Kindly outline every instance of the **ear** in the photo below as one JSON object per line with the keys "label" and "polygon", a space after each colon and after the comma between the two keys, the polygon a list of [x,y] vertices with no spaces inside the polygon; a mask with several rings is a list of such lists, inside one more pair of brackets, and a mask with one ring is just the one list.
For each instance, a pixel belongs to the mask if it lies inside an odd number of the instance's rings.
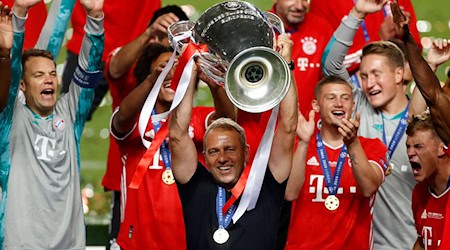
{"label": "ear", "polygon": [[20,82],[20,90],[23,92],[25,92],[26,88],[26,85],[23,79],[21,79]]}
{"label": "ear", "polygon": [[438,156],[439,158],[444,157],[445,157],[446,153],[445,146],[444,148],[444,143],[442,141],[439,143]]}
{"label": "ear", "polygon": [[318,102],[315,98],[312,102],[312,109],[317,113],[319,113],[320,109],[318,103]]}
{"label": "ear", "polygon": [[404,68],[402,67],[397,67],[395,70],[394,75],[395,73],[395,82],[398,84],[403,85]]}

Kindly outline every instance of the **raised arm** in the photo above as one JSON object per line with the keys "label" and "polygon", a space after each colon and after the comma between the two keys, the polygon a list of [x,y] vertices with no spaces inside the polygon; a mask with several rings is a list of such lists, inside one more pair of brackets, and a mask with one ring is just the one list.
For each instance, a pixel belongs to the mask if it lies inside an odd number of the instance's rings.
{"label": "raised arm", "polygon": [[[440,85],[439,79],[438,79],[433,70],[422,56],[419,48],[409,32],[409,28],[405,17],[398,6],[397,0],[391,3],[394,20],[397,26],[397,31],[405,44],[406,54],[414,78],[417,86],[430,109],[430,112],[433,118],[432,120],[439,135],[447,145],[450,141],[450,117],[448,114],[448,110],[450,110],[450,98],[446,96]],[[446,46],[447,54],[448,52],[448,46]]]}
{"label": "raised arm", "polygon": [[2,119],[11,120],[12,115],[15,101],[17,96],[18,92],[19,85],[22,74],[21,62],[24,39],[25,25],[26,20],[29,9],[41,1],[42,0],[15,0],[13,8],[12,22],[13,32],[13,42],[11,52],[11,60],[10,64],[11,70],[11,79],[9,89],[9,96],[7,102],[7,106],[4,111]]}
{"label": "raised arm", "polygon": [[170,113],[169,128],[169,142],[171,154],[172,170],[175,178],[179,183],[184,184],[188,182],[194,174],[196,170],[198,161],[196,148],[194,143],[189,136],[188,130],[192,111],[195,88],[195,84],[197,80],[197,69],[195,64],[194,66],[190,84],[184,97],[180,104]]}
{"label": "raised arm", "polygon": [[44,25],[40,33],[39,38],[36,44],[35,48],[46,50],[50,51],[54,58],[58,58],[59,53],[63,43],[67,27],[76,1],[74,0],[53,0]]}
{"label": "raised arm", "polygon": [[343,119],[338,131],[342,134],[344,142],[347,148],[349,157],[352,165],[352,172],[361,194],[366,197],[369,197],[377,191],[379,187],[382,183],[384,174],[380,168],[374,163],[369,161],[357,135],[359,125],[359,121],[360,117],[358,112],[356,115],[356,119]]}
{"label": "raised arm", "polygon": [[198,72],[198,77],[207,84],[210,90],[213,99],[215,110],[214,114],[209,117],[208,124],[212,123],[216,119],[223,117],[232,119],[236,121],[236,113],[235,108],[233,104],[228,97],[224,88],[218,84],[210,78],[203,72],[199,66],[197,66]]}
{"label": "raised arm", "polygon": [[159,37],[163,36],[167,37],[167,28],[173,23],[178,21],[178,17],[172,13],[168,13],[159,17],[139,36],[131,42],[124,46],[112,57],[109,68],[109,72],[107,72],[112,78],[117,79],[119,78],[129,70],[135,62],[140,56],[145,48],[149,43],[156,42],[160,42]]}
{"label": "raised arm", "polygon": [[13,38],[12,17],[12,13],[9,7],[4,5],[0,2],[0,112],[5,108],[8,102],[9,91],[11,79],[11,57],[10,53],[13,45]]}
{"label": "raised arm", "polygon": [[[298,105],[297,91],[294,78],[291,74],[291,83],[287,94],[280,104],[278,119],[278,126],[275,132],[270,153],[268,165],[271,172],[275,179],[280,183],[284,181],[288,178],[291,171],[293,152],[293,147],[296,131],[298,117],[297,117],[299,108]],[[277,45],[280,53],[287,62],[291,62],[293,43],[286,34],[283,34],[278,37]]]}
{"label": "raised arm", "polygon": [[168,60],[161,63],[154,68],[149,76],[137,87],[129,94],[125,98],[120,105],[119,111],[115,113],[112,119],[112,131],[115,136],[122,137],[130,132],[134,127],[142,108],[158,77],[164,68],[167,64]]}
{"label": "raised arm", "polygon": [[57,105],[67,105],[74,123],[75,135],[77,140],[80,140],[86,119],[87,119],[93,101],[95,88],[97,85],[99,77],[101,73],[99,69],[104,46],[104,28],[103,23],[104,19],[103,10],[103,0],[80,0],[81,4],[86,11],[87,15],[86,20],[86,24],[84,28],[85,32],[83,39],[77,66],[72,79],[72,83],[67,94],[63,95]]}
{"label": "raised arm", "polygon": [[285,200],[292,201],[296,200],[302,188],[305,178],[306,157],[308,149],[309,144],[315,128],[315,123],[314,119],[315,113],[312,109],[309,114],[309,120],[306,120],[304,116],[299,111],[298,116],[298,122],[296,132],[299,139],[298,142],[297,147],[294,153],[292,167],[287,185],[285,192]]}
{"label": "raised arm", "polygon": [[366,0],[358,0],[348,16],[344,18],[338,28],[334,33],[327,46],[325,52],[322,57],[324,75],[337,75],[346,80],[351,79],[343,64],[345,56],[353,42],[354,37],[356,32],[364,18],[370,13],[374,13],[382,9],[387,0],[378,1]]}

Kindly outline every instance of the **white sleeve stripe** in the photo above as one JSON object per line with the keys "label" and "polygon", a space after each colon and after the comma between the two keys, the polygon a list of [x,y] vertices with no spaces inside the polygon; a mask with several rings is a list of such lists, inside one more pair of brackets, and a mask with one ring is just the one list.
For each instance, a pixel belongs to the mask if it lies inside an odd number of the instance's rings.
{"label": "white sleeve stripe", "polygon": [[117,140],[121,141],[126,139],[132,133],[136,127],[136,122],[133,127],[128,133],[123,136],[122,137],[115,134],[114,133],[112,128],[112,124],[113,118],[118,112],[120,108],[121,107],[117,107],[114,111],[112,115],[111,116],[109,127],[110,132],[111,136]]}

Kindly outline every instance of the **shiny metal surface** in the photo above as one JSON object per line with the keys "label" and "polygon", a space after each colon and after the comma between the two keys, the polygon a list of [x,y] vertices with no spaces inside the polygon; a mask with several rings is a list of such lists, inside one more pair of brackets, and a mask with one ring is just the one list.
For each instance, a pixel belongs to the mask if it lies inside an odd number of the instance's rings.
{"label": "shiny metal surface", "polygon": [[172,24],[168,27],[168,35],[169,43],[172,48],[177,51],[181,51],[183,45],[188,44],[191,38],[187,38],[178,42],[178,43],[175,47],[172,43],[173,37],[180,35],[185,32],[190,31],[192,31],[196,23],[192,21],[186,20],[182,20],[184,21],[179,21]]}
{"label": "shiny metal surface", "polygon": [[238,54],[230,63],[225,80],[225,88],[228,96],[233,104],[240,109],[252,113],[260,113],[271,109],[281,102],[281,101],[287,93],[289,89],[291,78],[287,62],[282,58],[280,54],[271,49],[264,47],[253,47],[245,50]]}
{"label": "shiny metal surface", "polygon": [[195,40],[200,43],[207,44],[209,49],[212,53],[229,62],[240,52],[248,48],[262,46],[272,48],[273,46],[274,34],[271,25],[265,17],[266,14],[251,4],[243,1],[227,1],[215,5],[207,9],[200,17],[197,21],[194,27],[195,35]]}
{"label": "shiny metal surface", "polygon": [[230,99],[237,108],[250,112],[257,113],[266,111],[276,106],[284,97],[289,87],[290,81],[290,73],[287,63],[278,53],[273,50],[274,44],[275,30],[280,33],[284,33],[284,28],[280,19],[276,16],[262,11],[250,3],[239,1],[227,1],[215,5],[206,10],[200,17],[193,28],[194,40],[198,43],[206,44],[210,53],[202,53],[198,59],[199,66],[206,75],[220,84],[224,84],[227,93]]}
{"label": "shiny metal surface", "polygon": [[281,19],[275,14],[271,12],[267,11],[268,12],[265,12],[267,20],[268,20],[271,25],[271,26],[278,34],[282,34],[286,32],[285,31],[284,25]]}

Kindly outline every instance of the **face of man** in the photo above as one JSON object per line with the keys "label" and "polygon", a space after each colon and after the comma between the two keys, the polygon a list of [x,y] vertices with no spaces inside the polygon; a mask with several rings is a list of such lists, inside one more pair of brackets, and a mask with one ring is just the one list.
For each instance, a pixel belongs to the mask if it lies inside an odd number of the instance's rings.
{"label": "face of man", "polygon": [[217,184],[227,189],[232,189],[239,179],[245,167],[248,157],[248,145],[244,149],[240,141],[238,132],[231,130],[226,130],[219,128],[217,128],[210,131],[205,139],[205,151],[204,153],[207,165],[210,169],[212,175]]}
{"label": "face of man", "polygon": [[296,26],[304,20],[309,4],[308,0],[274,0],[275,6],[275,12],[282,20],[285,26]]}
{"label": "face of man", "polygon": [[51,114],[56,103],[57,97],[57,91],[58,83],[56,69],[54,62],[46,57],[31,57],[26,61],[24,70],[25,70],[23,78],[20,85],[20,89],[23,91],[26,98],[26,103],[31,110],[37,114],[44,117]]}
{"label": "face of man", "polygon": [[[174,90],[170,88],[171,81],[173,76],[173,70],[171,70],[169,74],[166,77],[161,87],[160,91],[158,95],[157,101],[161,103],[161,104],[170,105],[172,102],[174,98],[175,92]],[[164,62],[168,62],[172,54],[171,52],[165,52],[160,55],[151,65],[151,72],[154,72],[154,69]]]}
{"label": "face of man", "polygon": [[363,57],[360,66],[360,72],[362,89],[368,100],[374,108],[380,108],[382,109],[389,105],[400,94],[405,94],[403,93],[398,93],[403,88],[398,88],[398,85],[401,85],[403,80],[403,69],[399,67],[397,68],[393,68],[387,58],[383,55],[371,54]]}
{"label": "face of man", "polygon": [[339,127],[343,118],[349,119],[351,115],[354,108],[354,104],[351,87],[345,84],[337,84],[331,83],[323,86],[316,100],[313,101],[312,105],[314,110],[320,114],[321,121],[323,126],[332,125],[330,126]]}
{"label": "face of man", "polygon": [[436,138],[431,131],[427,130],[419,130],[414,132],[413,136],[408,136],[406,143],[407,148],[407,152],[411,166],[413,171],[414,177],[416,181],[421,182],[427,179],[432,176],[436,173],[438,161],[438,157],[444,155],[443,147],[443,143]]}

